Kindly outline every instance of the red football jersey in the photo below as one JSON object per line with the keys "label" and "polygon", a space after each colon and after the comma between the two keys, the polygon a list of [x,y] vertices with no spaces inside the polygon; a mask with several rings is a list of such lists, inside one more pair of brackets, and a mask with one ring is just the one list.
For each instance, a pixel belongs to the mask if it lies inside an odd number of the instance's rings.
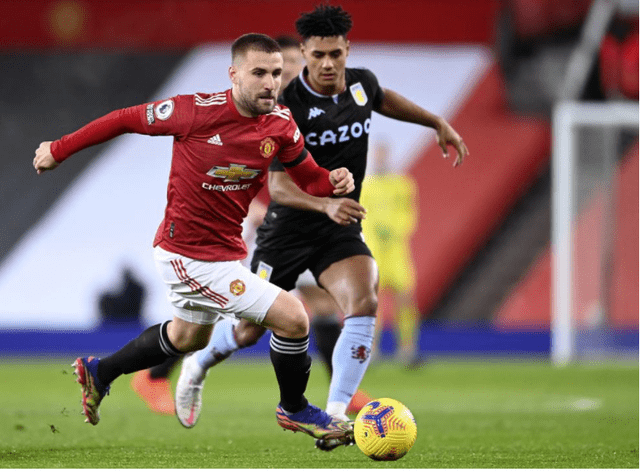
{"label": "red football jersey", "polygon": [[146,135],[174,135],[172,163],[169,179],[165,214],[156,234],[154,246],[159,245],[164,249],[196,259],[210,261],[240,260],[246,257],[247,249],[242,237],[242,222],[247,214],[250,202],[264,185],[270,163],[277,156],[284,163],[294,161],[303,151],[305,142],[287,107],[278,106],[269,114],[250,119],[239,114],[231,97],[231,90],[214,94],[181,95],[139,107]]}

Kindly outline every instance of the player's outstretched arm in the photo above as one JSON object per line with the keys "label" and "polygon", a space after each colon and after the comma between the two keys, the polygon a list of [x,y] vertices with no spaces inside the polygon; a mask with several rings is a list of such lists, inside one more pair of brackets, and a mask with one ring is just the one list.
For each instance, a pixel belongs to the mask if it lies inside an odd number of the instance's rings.
{"label": "player's outstretched arm", "polygon": [[70,156],[83,149],[109,140],[124,133],[131,133],[150,134],[145,129],[141,119],[145,104],[113,111],[91,122],[74,132],[52,142],[43,142],[37,150],[33,163],[34,167],[39,174],[45,171],[53,169]]}
{"label": "player's outstretched arm", "polygon": [[436,130],[438,144],[442,149],[444,158],[449,157],[448,146],[451,145],[456,149],[457,155],[452,166],[456,167],[461,164],[469,153],[465,143],[460,136],[445,119],[431,113],[397,93],[388,89],[383,89],[384,93],[384,97],[380,107],[377,111],[381,114],[390,118],[422,125]]}

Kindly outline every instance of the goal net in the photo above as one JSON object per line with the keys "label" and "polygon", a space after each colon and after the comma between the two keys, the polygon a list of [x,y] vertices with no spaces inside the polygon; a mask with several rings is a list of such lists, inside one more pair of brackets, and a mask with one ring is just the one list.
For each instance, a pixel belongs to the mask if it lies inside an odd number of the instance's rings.
{"label": "goal net", "polygon": [[638,102],[608,102],[598,103],[560,102],[554,110],[553,123],[552,244],[553,248],[552,281],[551,358],[555,365],[564,365],[572,361],[608,358],[638,358],[638,127],[639,121]]}

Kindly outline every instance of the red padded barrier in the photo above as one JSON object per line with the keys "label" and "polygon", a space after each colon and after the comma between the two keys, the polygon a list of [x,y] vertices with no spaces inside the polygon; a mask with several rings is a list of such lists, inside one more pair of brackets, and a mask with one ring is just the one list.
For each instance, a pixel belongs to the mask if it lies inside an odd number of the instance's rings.
{"label": "red padded barrier", "polygon": [[637,31],[627,38],[622,45],[621,50],[621,61],[620,88],[625,97],[638,100],[639,96],[639,36]]}
{"label": "red padded barrier", "polygon": [[617,98],[621,95],[627,98],[634,99],[638,99],[639,83],[639,48],[638,44],[639,40],[638,32],[636,31],[620,42],[614,35],[610,34],[605,37],[601,45],[599,57],[600,65],[599,71],[600,75],[600,81],[607,97]]}
{"label": "red padded barrier", "polygon": [[417,274],[417,300],[420,311],[428,313],[440,299],[457,275],[489,237],[494,229],[501,223],[512,207],[548,163],[550,148],[550,131],[548,122],[514,115],[508,110],[504,94],[504,82],[497,66],[493,66],[479,82],[469,98],[450,122],[463,136],[471,154],[463,165],[454,169],[451,159],[443,162],[441,151],[437,145],[429,146],[409,170],[418,185],[419,199],[419,218],[412,245]]}
{"label": "red padded barrier", "polygon": [[[613,271],[609,280],[611,305],[609,311],[611,326],[618,328],[637,328],[639,308],[638,301],[638,266],[639,262],[638,247],[638,210],[638,148],[637,143],[625,158],[616,178],[616,207],[613,255]],[[551,313],[551,253],[548,247],[534,264],[528,273],[507,298],[496,314],[494,322],[497,326],[507,329],[549,329]],[[575,283],[576,291],[575,305],[578,323],[588,323],[590,316],[595,315],[597,288],[601,280],[600,261],[601,222],[603,214],[602,193],[596,193],[589,207],[582,213],[577,224],[575,244],[581,255]]]}
{"label": "red padded barrier", "polygon": [[639,304],[639,248],[638,244],[639,238],[639,151],[637,143],[635,148],[631,150],[622,168],[619,183],[616,223],[616,239],[614,243],[614,270],[612,275],[610,292],[611,300],[610,318],[613,325],[621,327],[638,327]]}

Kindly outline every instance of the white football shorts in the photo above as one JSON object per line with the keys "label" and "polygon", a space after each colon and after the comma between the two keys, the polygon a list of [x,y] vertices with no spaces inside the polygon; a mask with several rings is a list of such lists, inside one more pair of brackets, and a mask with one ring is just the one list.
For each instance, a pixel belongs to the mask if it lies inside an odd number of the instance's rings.
{"label": "white football shorts", "polygon": [[299,276],[296,283],[296,288],[303,286],[317,286],[317,282],[316,282],[315,278],[309,269],[308,269],[299,275]]}
{"label": "white football shorts", "polygon": [[174,307],[174,315],[185,321],[204,325],[213,324],[222,316],[247,319],[258,324],[262,322],[267,312],[281,291],[280,288],[258,277],[238,261],[210,262],[197,260],[167,251],[156,245],[154,252],[154,257],[158,271],[168,288],[168,299]]}

